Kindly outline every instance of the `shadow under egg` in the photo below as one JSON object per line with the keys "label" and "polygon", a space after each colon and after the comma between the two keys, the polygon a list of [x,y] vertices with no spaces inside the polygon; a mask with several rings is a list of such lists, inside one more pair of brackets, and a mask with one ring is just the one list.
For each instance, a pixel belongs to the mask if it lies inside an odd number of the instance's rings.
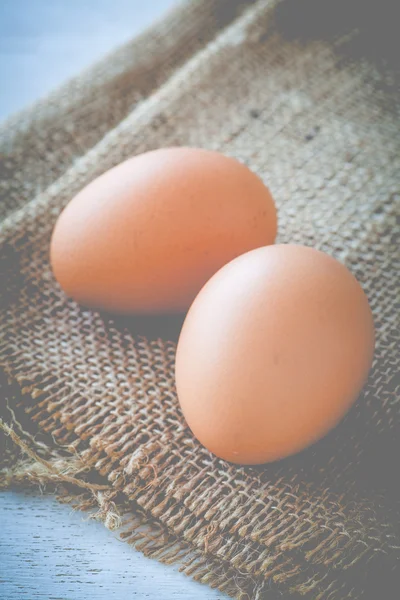
{"label": "shadow under egg", "polygon": [[128,332],[133,336],[141,336],[146,337],[149,341],[161,339],[177,342],[186,316],[185,313],[137,315],[118,315],[102,312],[101,315],[104,321],[119,330],[123,330]]}

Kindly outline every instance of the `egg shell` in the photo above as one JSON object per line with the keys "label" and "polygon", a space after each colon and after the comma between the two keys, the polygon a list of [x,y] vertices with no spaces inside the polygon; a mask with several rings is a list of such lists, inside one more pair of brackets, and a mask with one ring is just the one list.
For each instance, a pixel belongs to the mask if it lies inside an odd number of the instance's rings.
{"label": "egg shell", "polygon": [[50,255],[54,275],[66,293],[83,304],[121,313],[179,312],[187,309],[202,286],[221,266],[248,250],[275,242],[277,227],[276,209],[270,193],[259,177],[238,161],[216,152],[200,149],[180,147],[155,150],[129,159],[99,177],[82,190],[67,206],[58,219],[52,237]]}
{"label": "egg shell", "polygon": [[214,275],[201,291],[188,312],[179,340],[176,359],[176,383],[179,400],[188,425],[201,443],[219,457],[235,463],[259,464],[283,458],[299,451],[316,441],[336,425],[357,398],[366,379],[372,362],[374,345],[374,325],[368,301],[360,285],[346,267],[328,255],[308,247],[293,245],[276,245],[251,251],[230,262]]}

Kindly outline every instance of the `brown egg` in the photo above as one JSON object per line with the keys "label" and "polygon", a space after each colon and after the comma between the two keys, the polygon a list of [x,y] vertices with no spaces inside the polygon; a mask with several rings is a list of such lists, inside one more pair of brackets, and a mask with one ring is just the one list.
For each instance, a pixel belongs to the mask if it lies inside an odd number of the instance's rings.
{"label": "brown egg", "polygon": [[51,262],[55,277],[66,293],[83,304],[123,313],[148,313],[186,310],[206,281],[222,266],[235,257],[251,249],[274,243],[277,227],[276,211],[271,195],[259,177],[238,161],[212,151],[184,147],[161,149],[143,154],[126,161],[102,175],[86,187],[70,202],[57,221],[51,243]]}
{"label": "brown egg", "polygon": [[372,362],[374,345],[374,325],[368,301],[359,283],[343,265],[324,253],[307,247],[292,245],[276,245],[251,251],[232,261],[215,274],[200,292],[189,311],[179,340],[176,359],[176,383],[179,400],[188,425],[201,443],[219,457],[235,463],[258,464],[282,458],[297,452],[319,439],[337,424],[356,399],[366,379]]}

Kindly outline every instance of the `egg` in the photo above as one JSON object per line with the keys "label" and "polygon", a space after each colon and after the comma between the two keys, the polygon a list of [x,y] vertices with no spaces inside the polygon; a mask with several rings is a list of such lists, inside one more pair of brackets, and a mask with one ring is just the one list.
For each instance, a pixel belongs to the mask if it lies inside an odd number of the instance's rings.
{"label": "egg", "polygon": [[131,158],[105,173],[89,184],[66,206],[55,225],[50,248],[50,258],[54,274],[65,293],[85,305],[122,313],[155,313],[185,311],[208,279],[222,266],[242,253],[274,242],[277,229],[277,214],[271,194],[260,178],[237,160],[213,151],[180,147],[159,149]]}
{"label": "egg", "polygon": [[320,438],[336,425],[359,395],[372,363],[374,346],[374,325],[368,301],[359,283],[346,267],[328,255],[308,247],[285,244],[255,249],[235,259],[220,269],[202,289],[188,312],[178,343],[176,359],[176,386],[181,407],[189,427],[201,443],[218,457],[234,463],[259,464],[284,458],[305,448]]}

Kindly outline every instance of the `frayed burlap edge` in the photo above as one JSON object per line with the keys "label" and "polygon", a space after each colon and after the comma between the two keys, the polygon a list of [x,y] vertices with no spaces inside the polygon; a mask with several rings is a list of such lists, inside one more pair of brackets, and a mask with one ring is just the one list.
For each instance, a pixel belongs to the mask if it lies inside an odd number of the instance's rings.
{"label": "frayed burlap edge", "polygon": [[16,433],[14,429],[0,418],[0,430],[15,444],[15,451],[22,453],[12,466],[0,469],[0,489],[32,490],[55,495],[58,501],[70,504],[74,509],[90,513],[88,518],[102,522],[107,529],[117,532],[120,538],[148,557],[167,565],[179,565],[179,571],[200,583],[206,584],[240,600],[261,599],[274,600],[280,596],[279,592],[272,588],[272,583],[232,569],[221,560],[206,554],[195,546],[177,537],[162,524],[132,502],[123,499],[121,492],[110,485],[91,482],[83,475],[87,469],[77,457],[60,458],[50,447],[45,448],[52,458],[46,459],[41,456],[23,439],[32,437],[28,432]]}
{"label": "frayed burlap edge", "polygon": [[[344,580],[338,585],[336,573],[291,564],[291,558],[281,560],[293,569],[294,583],[281,589],[279,577],[261,572],[257,575],[251,573],[251,569],[238,568],[233,561],[222,560],[218,555],[218,548],[215,544],[216,531],[209,529],[206,536],[177,537],[166,523],[155,517],[150,510],[136,502],[133,494],[127,494],[124,488],[107,482],[107,478],[98,474],[78,453],[66,455],[64,447],[62,454],[56,442],[54,447],[37,441],[34,435],[20,424],[12,408],[8,407],[11,417],[11,425],[0,419],[0,431],[12,441],[14,450],[20,456],[14,458],[13,465],[0,470],[2,477],[0,488],[32,489],[55,494],[59,501],[71,504],[75,510],[90,511],[90,518],[100,521],[109,529],[118,533],[121,540],[127,542],[146,556],[166,564],[179,566],[179,570],[196,581],[206,584],[240,600],[273,600],[284,597],[318,600],[329,600],[336,597],[342,586],[342,597],[356,599],[362,597],[362,591],[357,584],[357,574],[351,582]],[[148,488],[151,495],[151,476],[136,482],[141,489]],[[302,585],[295,579],[300,568],[304,576]]]}
{"label": "frayed burlap edge", "polygon": [[[137,481],[139,483],[140,483],[139,479],[141,478],[139,478]],[[33,391],[32,394],[33,398],[34,396],[33,395]],[[347,594],[346,597],[349,597]],[[211,534],[210,537],[211,538],[212,538]],[[65,484],[68,485],[70,484]],[[136,484],[136,480],[135,483]],[[314,595],[313,597],[315,597]]]}

